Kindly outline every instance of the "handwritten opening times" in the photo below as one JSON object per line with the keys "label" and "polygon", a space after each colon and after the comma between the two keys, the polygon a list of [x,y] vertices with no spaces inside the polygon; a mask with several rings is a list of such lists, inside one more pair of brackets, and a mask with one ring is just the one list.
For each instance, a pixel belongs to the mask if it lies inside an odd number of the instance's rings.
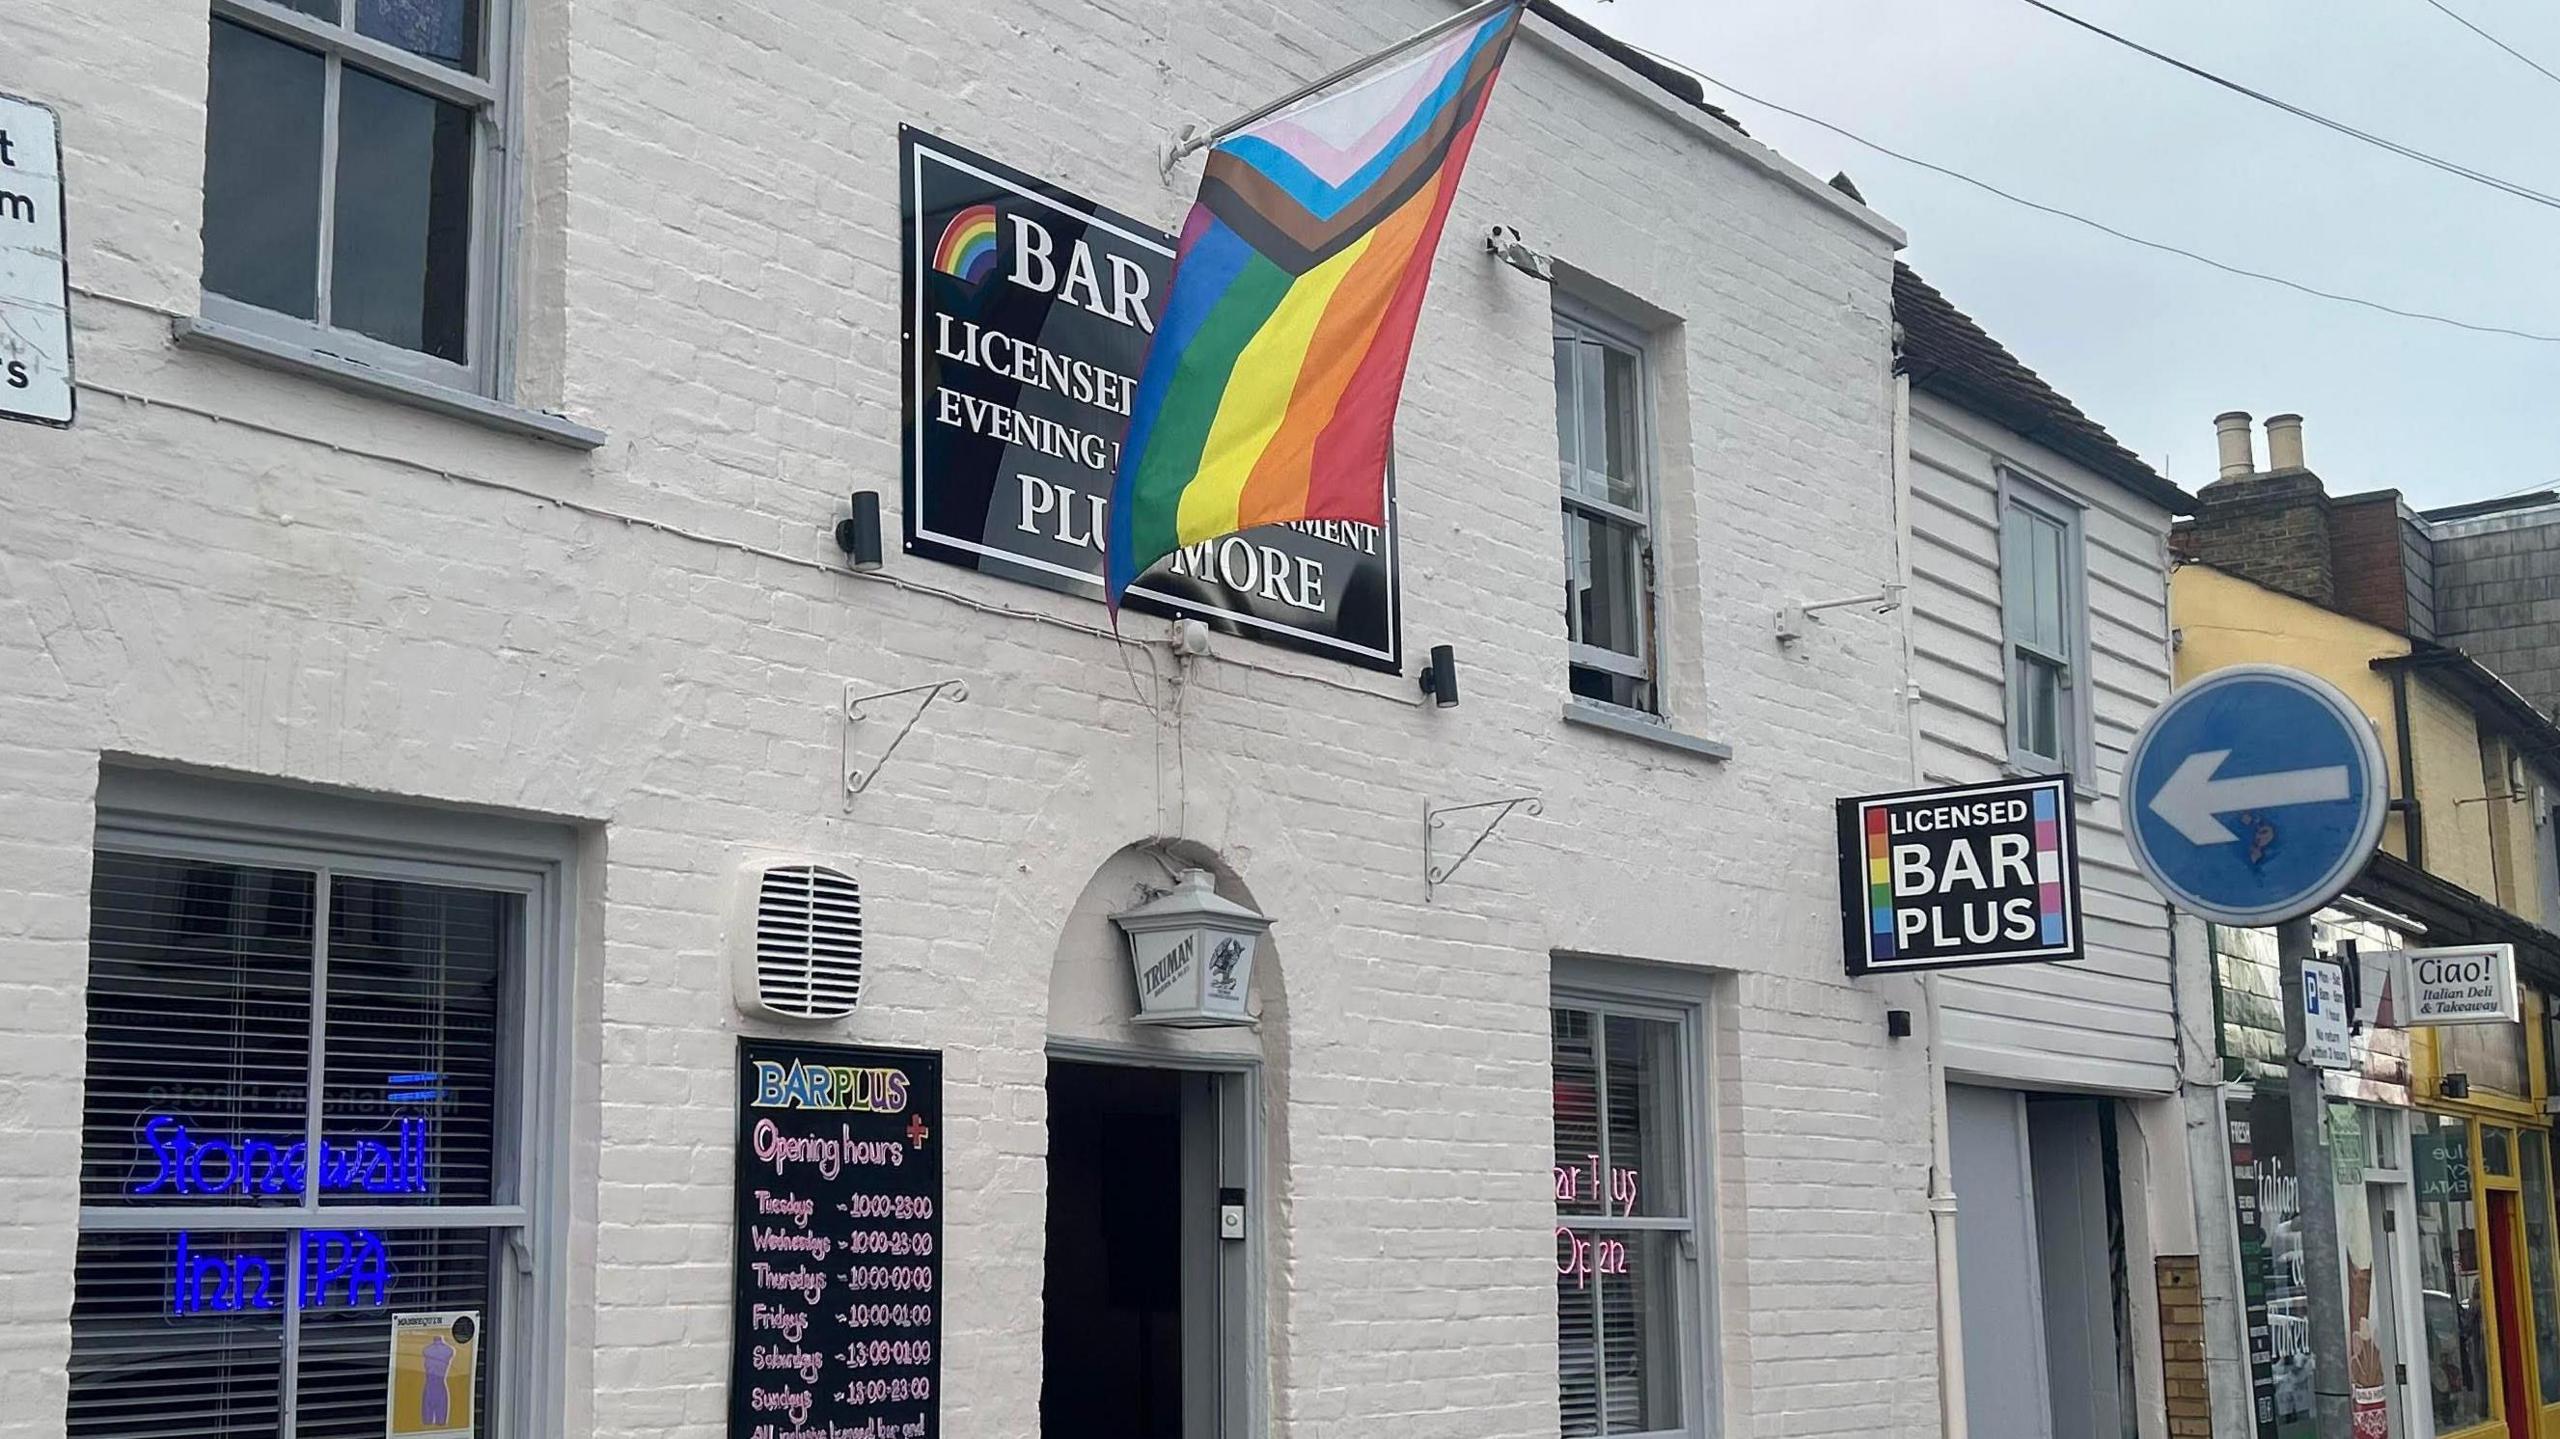
{"label": "handwritten opening times", "polygon": [[750,1041],[743,1042],[739,1125],[737,1286],[739,1302],[730,1434],[736,1439],[933,1439],[938,1428],[940,1178],[938,1057],[902,1051]]}

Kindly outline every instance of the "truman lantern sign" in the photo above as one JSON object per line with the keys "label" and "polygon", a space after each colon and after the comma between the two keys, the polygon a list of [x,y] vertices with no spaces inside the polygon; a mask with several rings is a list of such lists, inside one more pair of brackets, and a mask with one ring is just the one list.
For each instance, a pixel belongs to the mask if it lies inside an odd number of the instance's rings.
{"label": "truman lantern sign", "polygon": [[[1174,237],[990,159],[912,129],[901,129],[906,373],[904,539],[908,550],[999,576],[1099,598],[1108,503],[1139,375],[1171,277]],[[1392,488],[1386,527],[1322,520],[1267,526],[1181,549],[1138,581],[1127,602],[1152,613],[1198,617],[1219,628],[1392,673],[1402,666]]]}
{"label": "truman lantern sign", "polygon": [[2122,798],[2133,855],[2141,870],[2177,905],[2213,922],[2261,927],[2313,913],[2358,877],[2376,849],[2385,815],[2388,784],[2379,742],[2367,717],[2339,690],[2315,676],[2278,666],[2245,665],[2223,669],[2181,689],[2156,711],[2134,740],[2125,763]]}
{"label": "truman lantern sign", "polygon": [[1850,975],[2081,958],[2082,944],[2076,839],[2069,777],[2056,777],[1845,799],[1837,801],[1846,967]]}

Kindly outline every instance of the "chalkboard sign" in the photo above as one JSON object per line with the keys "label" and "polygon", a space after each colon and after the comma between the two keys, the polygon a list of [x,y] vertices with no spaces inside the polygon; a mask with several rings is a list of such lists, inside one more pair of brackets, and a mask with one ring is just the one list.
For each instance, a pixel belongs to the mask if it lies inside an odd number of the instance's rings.
{"label": "chalkboard sign", "polygon": [[736,1161],[735,1303],[729,1436],[733,1439],[939,1439],[941,1082],[938,1052],[747,1039],[741,1040]]}

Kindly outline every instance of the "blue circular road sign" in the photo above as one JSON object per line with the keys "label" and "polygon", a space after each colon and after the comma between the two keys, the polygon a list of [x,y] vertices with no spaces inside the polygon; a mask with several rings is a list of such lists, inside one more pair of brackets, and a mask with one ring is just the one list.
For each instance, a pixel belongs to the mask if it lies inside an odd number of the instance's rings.
{"label": "blue circular road sign", "polygon": [[2219,670],[2176,692],[2143,726],[2127,755],[2122,792],[2126,829],[2137,865],[2177,905],[2216,923],[2263,926],[2312,913],[2335,897],[2362,871],[2378,844],[2387,806],[2388,775],[2372,723],[2338,688],[2314,676],[2280,666],[2246,665]]}

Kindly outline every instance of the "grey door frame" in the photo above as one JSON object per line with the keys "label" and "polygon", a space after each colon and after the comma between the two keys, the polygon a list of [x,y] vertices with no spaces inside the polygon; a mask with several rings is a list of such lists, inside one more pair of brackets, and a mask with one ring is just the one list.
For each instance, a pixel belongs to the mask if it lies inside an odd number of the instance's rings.
{"label": "grey door frame", "polygon": [[1267,1433],[1269,1377],[1266,1314],[1265,1224],[1276,1207],[1267,1203],[1266,1124],[1263,1115],[1263,1065],[1260,1057],[1174,1051],[1154,1047],[1053,1037],[1045,1045],[1048,1060],[1095,1065],[1159,1069],[1214,1080],[1215,1113],[1206,1124],[1196,1111],[1187,1085],[1183,1105],[1183,1163],[1186,1188],[1194,1178],[1195,1139],[1211,1139],[1218,1164],[1212,1188],[1240,1176],[1245,1193],[1246,1237],[1240,1244],[1215,1239],[1215,1216],[1182,1211],[1186,1266],[1183,1301],[1186,1316],[1198,1300],[1189,1258],[1204,1233],[1217,1256],[1214,1306],[1219,1394],[1214,1416],[1201,1416],[1194,1410],[1194,1346],[1185,1344],[1185,1426],[1188,1434],[1203,1417],[1214,1417],[1217,1426],[1205,1439],[1260,1439]]}

